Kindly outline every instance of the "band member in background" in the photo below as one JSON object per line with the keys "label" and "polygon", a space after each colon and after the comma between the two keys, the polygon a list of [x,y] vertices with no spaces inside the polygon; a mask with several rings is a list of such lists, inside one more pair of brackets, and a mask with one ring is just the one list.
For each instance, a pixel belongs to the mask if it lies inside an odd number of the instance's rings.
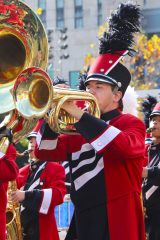
{"label": "band member in background", "polygon": [[65,183],[64,185],[65,176],[64,169],[60,164],[56,163],[49,163],[44,160],[40,161],[36,158],[34,154],[34,150],[36,142],[36,138],[37,134],[35,132],[31,132],[28,136],[29,143],[28,147],[29,153],[29,165],[26,166],[20,169],[19,174],[17,178],[17,185],[19,190],[12,192],[12,202],[21,202],[21,221],[23,229],[23,240],[58,240],[59,238],[55,219],[54,214],[54,207],[62,203],[66,192]]}
{"label": "band member in background", "polygon": [[146,231],[148,235],[148,240],[159,240],[160,238],[160,103],[157,103],[154,108],[150,116],[149,121],[149,127],[152,141],[151,142],[151,143],[146,146],[146,156],[148,160],[148,164],[143,169],[143,173],[142,175],[144,179],[142,187],[143,191],[143,197],[146,216]]}
{"label": "band member in background", "polygon": [[[146,99],[142,102],[142,110],[144,121],[146,128],[146,133],[145,144],[150,144],[151,142],[151,136],[149,127],[150,121],[150,116],[157,102],[157,99],[154,97],[150,95],[148,95]],[[144,164],[147,164],[148,160],[147,158],[147,162]]]}
{"label": "band member in background", "polygon": [[[62,161],[62,163],[61,163],[64,168],[65,172],[65,182],[67,193],[68,194],[70,194],[71,181],[70,180],[70,173],[68,161]],[[68,85],[66,80],[57,76],[54,78],[53,85],[54,86],[61,88],[69,88],[69,85]]]}
{"label": "band member in background", "polygon": [[[8,181],[10,181],[15,180],[15,179],[18,174],[18,167],[15,162],[16,156],[16,151],[12,144],[10,142],[10,144],[7,150],[6,154],[0,151],[0,240],[6,240],[6,213],[7,195]],[[4,137],[8,137],[9,141],[11,142],[11,134],[9,130],[6,129],[2,131],[0,129],[0,140],[4,139],[2,138]]]}
{"label": "band member in background", "polygon": [[42,159],[46,156],[46,161],[58,160],[56,161],[68,160],[71,172],[71,199],[74,204],[75,213],[65,240],[118,240],[145,240],[145,235],[143,214],[140,193],[141,195],[141,186],[142,166],[144,159],[144,150],[145,128],[143,122],[134,116],[127,114],[122,114],[122,98],[131,80],[131,76],[128,70],[120,61],[125,54],[130,52],[132,41],[133,43],[132,33],[138,31],[139,15],[139,9],[135,6],[131,4],[121,4],[116,13],[113,13],[109,23],[110,33],[104,33],[100,43],[100,55],[96,60],[89,70],[88,75],[84,83],[87,90],[95,96],[98,102],[101,113],[101,118],[99,119],[91,115],[85,111],[77,107],[77,105],[70,101],[65,102],[62,106],[64,110],[77,119],[75,126],[79,135],[59,135],[55,132],[51,131],[48,124],[39,122],[39,134],[42,138],[38,141],[35,153],[38,158]]}

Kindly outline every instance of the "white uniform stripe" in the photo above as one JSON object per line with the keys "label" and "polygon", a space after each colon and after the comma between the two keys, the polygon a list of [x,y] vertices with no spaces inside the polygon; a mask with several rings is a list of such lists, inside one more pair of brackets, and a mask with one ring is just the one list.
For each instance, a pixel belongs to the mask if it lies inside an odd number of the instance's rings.
{"label": "white uniform stripe", "polygon": [[69,165],[68,161],[64,161],[63,163],[62,161],[62,166],[65,167]]}
{"label": "white uniform stripe", "polygon": [[87,144],[83,144],[80,150],[76,152],[75,151],[72,155],[72,160],[76,160],[79,159],[79,158],[82,153],[82,152],[86,152],[94,149],[92,147],[89,143],[85,143]]}
{"label": "white uniform stripe", "polygon": [[42,137],[41,133],[39,131],[37,134],[36,140],[38,147],[39,147]]}
{"label": "white uniform stripe", "polygon": [[104,167],[103,158],[101,158],[98,162],[97,166],[91,171],[90,171],[86,173],[85,173],[79,177],[74,181],[76,191],[77,190],[79,189],[84,185],[90,180],[96,176]]}
{"label": "white uniform stripe", "polygon": [[20,212],[24,211],[25,209],[26,208],[21,205],[20,208]]}
{"label": "white uniform stripe", "polygon": [[57,139],[55,140],[42,140],[40,145],[39,148],[41,151],[42,149],[49,150],[54,150],[56,148],[57,144]]}
{"label": "white uniform stripe", "polygon": [[128,52],[128,50],[126,50],[114,63],[115,64],[112,64],[110,68],[107,68],[109,69],[105,72],[105,76],[106,75],[116,66],[119,61],[120,63],[120,61]]}
{"label": "white uniform stripe", "polygon": [[78,164],[77,166],[72,168],[72,173],[73,173],[80,168],[85,165],[86,166],[89,164],[93,163],[95,160],[95,156],[91,158],[86,160],[87,159],[85,159]]}
{"label": "white uniform stripe", "polygon": [[33,190],[34,189],[38,186],[40,182],[40,178],[39,178],[34,182],[33,182],[32,186],[31,184],[27,191]]}
{"label": "white uniform stripe", "polygon": [[45,189],[43,190],[44,194],[41,206],[39,212],[43,214],[47,214],[51,203],[52,197],[52,189]]}
{"label": "white uniform stripe", "polygon": [[95,140],[96,141],[91,142],[91,144],[96,151],[100,151],[101,150],[105,147],[120,133],[122,132],[118,129],[112,126],[110,126],[100,137]]}
{"label": "white uniform stripe", "polygon": [[158,189],[158,186],[152,186],[146,193],[146,199],[148,200],[153,193]]}
{"label": "white uniform stripe", "polygon": [[5,154],[1,152],[0,153],[0,158],[4,157]]}
{"label": "white uniform stripe", "polygon": [[35,179],[39,171],[41,171],[45,166],[47,162],[44,162],[38,169],[36,173],[35,174],[33,179]]}
{"label": "white uniform stripe", "polygon": [[69,172],[69,165],[66,169],[65,167],[65,174],[67,175]]}

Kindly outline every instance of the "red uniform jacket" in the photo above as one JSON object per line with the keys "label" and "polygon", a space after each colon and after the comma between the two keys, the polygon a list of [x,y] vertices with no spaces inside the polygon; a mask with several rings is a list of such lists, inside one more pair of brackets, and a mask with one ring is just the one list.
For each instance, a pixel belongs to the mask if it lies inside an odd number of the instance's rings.
{"label": "red uniform jacket", "polygon": [[[145,128],[143,122],[137,118],[129,114],[122,114],[111,119],[109,124],[101,121],[102,120],[93,120],[93,124],[89,123],[82,135],[89,134],[84,139],[81,135],[69,136],[60,135],[57,142],[57,138],[53,139],[53,149],[47,150],[47,145],[51,146],[51,142],[49,145],[49,139],[42,140],[39,148],[36,149],[36,156],[43,159],[47,154],[47,160],[51,161],[54,159],[61,161],[68,158],[67,157],[70,152],[74,163],[78,155],[80,157],[80,152],[86,148],[88,152],[89,150],[87,143],[88,141],[96,153],[101,153],[103,157],[99,167],[104,167],[107,202],[106,204],[107,209],[109,230],[110,240],[145,240],[145,235],[143,214],[141,200],[140,196],[141,192],[142,172],[142,167],[144,159],[144,154]],[[83,115],[78,124],[85,126],[89,117]],[[75,188],[79,189],[79,184],[85,184],[84,181],[90,181],[83,178],[81,183],[80,178],[78,182],[74,181]],[[78,166],[75,166],[74,170],[76,174]],[[97,134],[93,134],[96,128],[98,129]],[[101,123],[98,125],[96,121]],[[101,126],[100,129],[96,126]],[[80,164],[82,165],[84,161]]]}
{"label": "red uniform jacket", "polygon": [[[64,169],[60,164],[56,163],[50,163],[48,162],[45,166],[45,167],[41,173],[39,178],[34,182],[30,188],[30,190],[35,190],[33,189],[37,187],[37,183],[38,185],[42,185],[42,190],[41,190],[43,193],[41,205],[39,209],[37,210],[39,213],[39,233],[40,239],[38,240],[59,240],[59,238],[55,219],[54,212],[54,207],[62,203],[66,192],[65,183],[64,185],[65,175]],[[18,188],[20,188],[24,186],[29,172],[29,165],[26,166],[20,169],[19,174],[17,180],[17,184]]]}
{"label": "red uniform jacket", "polygon": [[0,240],[6,240],[5,234],[6,232],[6,211],[7,197],[7,193],[6,195],[8,185],[8,181],[11,181],[15,179],[18,173],[18,167],[15,162],[16,156],[16,152],[13,146],[11,145],[10,145],[5,156],[4,154],[0,152]]}

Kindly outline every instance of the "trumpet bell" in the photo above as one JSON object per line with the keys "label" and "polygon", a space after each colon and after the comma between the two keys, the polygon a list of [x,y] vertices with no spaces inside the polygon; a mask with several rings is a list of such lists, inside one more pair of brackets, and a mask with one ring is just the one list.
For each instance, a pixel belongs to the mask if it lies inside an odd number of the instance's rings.
{"label": "trumpet bell", "polygon": [[44,116],[47,112],[51,105],[53,96],[52,87],[52,83],[48,75],[41,69],[32,67],[25,70],[19,75],[15,83],[13,90],[13,97],[17,111],[21,114],[20,115],[26,119],[30,120],[35,119],[33,118],[38,119]]}
{"label": "trumpet bell", "polygon": [[0,97],[1,95],[0,102],[1,107],[0,114],[8,112],[14,109],[14,104],[12,96],[10,90],[13,86],[16,79],[19,74],[25,69],[32,66],[40,67],[45,70],[47,66],[48,56],[48,43],[45,31],[43,26],[40,20],[32,10],[25,4],[19,1],[13,1],[3,0],[3,2],[0,6]]}
{"label": "trumpet bell", "polygon": [[[13,135],[13,142],[16,143],[20,140],[26,137],[30,131],[32,131],[35,126],[37,122],[40,118],[44,117],[50,108],[52,102],[53,96],[52,86],[52,82],[46,72],[39,68],[32,67],[24,70],[17,78],[15,82],[13,87],[12,94],[16,110],[10,111],[10,114],[5,117],[3,121],[0,125],[0,127],[5,126],[12,129]],[[3,150],[5,144],[3,141],[0,145],[0,149]]]}

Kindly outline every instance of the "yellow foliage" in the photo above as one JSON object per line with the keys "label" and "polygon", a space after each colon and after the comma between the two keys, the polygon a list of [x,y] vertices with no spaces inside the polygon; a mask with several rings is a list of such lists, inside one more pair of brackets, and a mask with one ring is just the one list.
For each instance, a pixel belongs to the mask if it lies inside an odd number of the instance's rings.
{"label": "yellow foliage", "polygon": [[43,11],[43,9],[42,8],[38,8],[36,11],[37,15],[41,15]]}
{"label": "yellow foliage", "polygon": [[136,36],[136,50],[139,53],[134,56],[134,57],[130,59],[130,65],[134,67],[131,67],[132,81],[132,85],[137,89],[146,90],[148,89],[157,87],[157,80],[160,75],[160,37],[159,37],[155,34],[149,39],[147,39],[147,35],[141,34]]}

